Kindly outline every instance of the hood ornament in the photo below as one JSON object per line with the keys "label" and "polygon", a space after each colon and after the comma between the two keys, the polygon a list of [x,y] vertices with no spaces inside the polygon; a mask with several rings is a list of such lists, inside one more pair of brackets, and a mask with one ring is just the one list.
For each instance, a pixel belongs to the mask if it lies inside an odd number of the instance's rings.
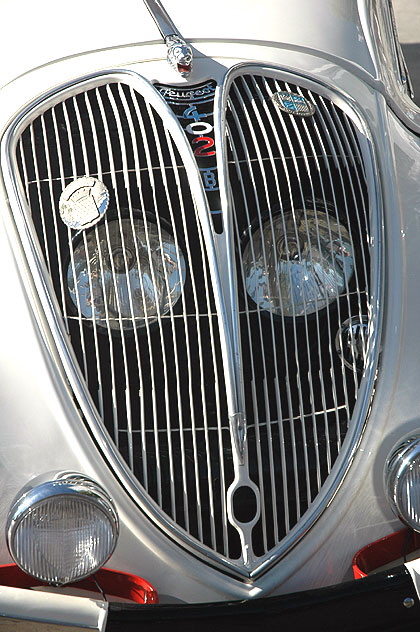
{"label": "hood ornament", "polygon": [[159,0],[144,0],[144,3],[149,11],[156,24],[167,47],[167,60],[171,67],[184,78],[188,78],[191,72],[192,68],[193,55],[191,47],[184,40]]}
{"label": "hood ornament", "polygon": [[172,35],[165,37],[165,42],[168,49],[167,56],[167,62],[184,78],[188,78],[191,72],[192,66],[192,50],[183,39],[173,33]]}

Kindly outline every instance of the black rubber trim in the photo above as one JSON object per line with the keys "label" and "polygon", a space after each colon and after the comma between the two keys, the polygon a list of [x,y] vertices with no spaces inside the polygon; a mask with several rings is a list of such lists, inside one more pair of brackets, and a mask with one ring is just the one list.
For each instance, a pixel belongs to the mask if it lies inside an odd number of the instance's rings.
{"label": "black rubber trim", "polygon": [[[262,632],[297,630],[319,630],[323,632],[344,632],[351,631],[388,632],[420,630],[420,605],[414,585],[406,568],[400,567],[362,579],[325,588],[254,600],[182,605],[153,605],[147,606],[116,603],[110,603],[106,632],[139,632],[177,631],[182,632]],[[408,608],[404,604],[405,599],[412,599],[414,605]]]}

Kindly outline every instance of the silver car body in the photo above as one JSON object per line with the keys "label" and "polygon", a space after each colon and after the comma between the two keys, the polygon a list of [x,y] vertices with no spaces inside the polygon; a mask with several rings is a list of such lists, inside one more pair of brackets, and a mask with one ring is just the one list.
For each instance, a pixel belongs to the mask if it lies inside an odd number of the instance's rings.
{"label": "silver car body", "polygon": [[[121,522],[121,537],[108,566],[146,577],[158,590],[161,602],[197,602],[255,598],[340,583],[350,577],[351,558],[361,547],[402,527],[386,500],[383,481],[384,462],[397,441],[420,428],[420,338],[418,331],[420,260],[420,113],[409,96],[387,1],[383,0],[273,1],[181,4],[167,1],[164,7],[195,55],[191,76],[183,80],[166,62],[166,49],[153,18],[141,1],[125,0],[110,9],[105,3],[75,1],[59,11],[53,2],[25,3],[17,15],[13,2],[2,2],[0,121],[2,174],[0,235],[1,339],[0,368],[1,437],[0,458],[0,525],[5,525],[13,498],[30,479],[48,471],[67,470],[85,473],[102,484],[116,503]],[[191,542],[157,511],[152,501],[141,506],[126,471],[118,481],[112,470],[119,457],[100,427],[81,422],[80,398],[84,398],[67,348],[60,343],[61,327],[30,240],[16,184],[16,164],[9,154],[19,134],[21,115],[29,116],[35,104],[39,112],[63,89],[67,96],[77,93],[80,80],[93,87],[98,77],[110,76],[139,87],[164,119],[170,110],[153,88],[153,83],[187,89],[212,79],[220,86],[242,69],[270,68],[286,79],[335,98],[345,112],[351,112],[370,148],[371,160],[367,176],[370,195],[379,209],[372,214],[375,227],[370,245],[375,270],[373,339],[371,376],[352,419],[354,433],[345,448],[345,456],[334,468],[309,519],[297,520],[290,546],[263,557],[262,563],[236,563]],[[181,129],[173,116],[168,125],[187,165],[191,166],[191,186],[198,201],[204,195]],[[4,536],[0,537],[0,563],[11,561]],[[91,402],[86,402],[83,414],[88,418]],[[217,115],[215,125],[222,125],[223,114]],[[109,456],[102,458],[99,448]]]}

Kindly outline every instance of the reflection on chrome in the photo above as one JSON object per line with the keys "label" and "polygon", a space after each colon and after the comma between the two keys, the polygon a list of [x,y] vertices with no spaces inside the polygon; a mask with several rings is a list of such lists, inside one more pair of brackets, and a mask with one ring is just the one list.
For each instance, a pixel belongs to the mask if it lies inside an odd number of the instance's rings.
{"label": "reflection on chrome", "polygon": [[82,317],[95,320],[98,325],[115,329],[132,329],[145,325],[145,319],[150,324],[171,310],[180,297],[185,280],[185,260],[173,237],[160,226],[152,222],[135,218],[111,221],[78,237],[68,266],[67,279],[69,292],[72,300]]}
{"label": "reflection on chrome", "polygon": [[336,336],[336,351],[343,359],[344,364],[350,369],[354,369],[359,373],[363,372],[365,365],[367,350],[367,346],[369,338],[369,321],[367,316],[361,317],[357,316],[346,320],[342,325]]}
{"label": "reflection on chrome", "polygon": [[253,301],[262,309],[278,315],[282,314],[287,317],[311,314],[325,307],[338,298],[350,281],[354,267],[354,255],[348,230],[324,211],[306,209],[291,211],[268,218],[259,228],[252,233],[243,253],[243,263],[246,289]]}

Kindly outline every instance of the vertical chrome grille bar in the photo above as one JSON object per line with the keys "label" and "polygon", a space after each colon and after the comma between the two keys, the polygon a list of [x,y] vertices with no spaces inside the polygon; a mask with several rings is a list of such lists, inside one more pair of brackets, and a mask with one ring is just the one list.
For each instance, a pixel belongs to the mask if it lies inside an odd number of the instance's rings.
{"label": "vertical chrome grille bar", "polygon": [[[187,531],[190,527],[190,519],[188,501],[188,495],[186,467],[186,454],[184,441],[183,422],[182,416],[179,420],[180,428],[181,460],[183,495],[183,508],[184,518]],[[168,437],[171,437],[171,419],[169,407],[169,390],[167,369],[166,356],[166,351],[162,327],[162,320],[159,312],[158,315],[158,323],[160,339],[162,350],[164,369],[164,386],[166,409],[166,417]],[[146,105],[149,118],[149,122],[157,147],[160,146],[159,138],[150,105]],[[153,200],[156,208],[159,208],[159,202],[157,195],[151,163],[149,163],[149,172],[151,176],[151,181],[153,193]],[[162,165],[162,154],[158,151],[160,163]],[[157,436],[155,441],[159,442],[159,437]],[[148,159],[150,159],[150,154],[148,150]],[[171,468],[173,462],[170,457]],[[154,388],[158,388],[157,384]],[[170,445],[170,440],[167,441]]]}
{"label": "vertical chrome grille bar", "polygon": [[[195,280],[194,272],[191,265],[191,271],[192,289],[194,305],[194,314],[190,314],[195,320],[197,328],[198,338],[201,391],[202,395],[202,412],[205,431],[206,462],[208,471],[210,474],[208,481],[208,491],[210,503],[210,513],[212,518],[210,526],[212,547],[216,548],[216,539],[214,519],[214,515],[215,511],[213,493],[211,482],[212,465],[210,457],[209,430],[207,415],[207,404],[205,395],[204,372],[204,361],[202,351],[202,344],[200,326],[200,317],[197,294],[198,290]],[[188,327],[186,311],[186,300],[184,288],[183,287],[182,292],[184,330],[188,361],[188,390],[191,403],[194,398],[192,375],[193,370],[192,365],[190,344],[188,332]],[[172,142],[166,131],[166,138],[170,153],[171,162],[176,181],[177,189],[181,189],[178,171],[176,167],[176,158]],[[188,234],[185,217],[185,208],[181,195],[179,199],[181,207],[182,221],[185,235]],[[199,474],[197,470],[198,460],[196,441],[194,441],[196,485],[199,483]],[[208,315],[212,339],[212,349],[214,355],[215,343],[212,328],[212,315],[210,312]],[[192,261],[192,254],[188,238],[186,241],[186,250],[189,261]],[[192,433],[196,432],[195,413],[191,410],[192,424]],[[209,305],[208,280],[206,277],[205,289],[206,293],[207,305]],[[199,526],[199,532],[203,540],[202,524],[200,519]],[[174,226],[173,210],[171,205],[171,217]],[[182,375],[178,372],[178,385]],[[217,366],[213,355],[213,367]],[[204,247],[201,241],[201,251],[204,251]],[[223,553],[227,554],[226,547]],[[220,424],[220,415],[218,419]],[[224,492],[221,497],[224,498]]]}
{"label": "vertical chrome grille bar", "polygon": [[[320,119],[329,122],[328,129],[333,131],[332,132],[340,150],[340,158],[341,156],[345,165],[345,153],[341,141],[338,135],[336,126],[333,123],[325,101],[321,96],[320,101],[323,107],[320,111]],[[347,197],[345,193],[344,177],[341,162],[333,145],[330,135],[327,136],[331,151],[335,157],[335,161],[337,168],[342,192],[344,199],[345,213],[347,220],[347,225],[350,225],[350,221],[349,214]],[[355,368],[353,365],[353,377],[355,389],[357,394],[358,382]],[[349,298],[349,289],[347,285],[347,291],[346,295],[347,305],[350,315],[351,313],[351,308]],[[354,249],[354,243],[351,231],[350,234],[351,244]],[[355,268],[356,284],[358,288],[357,268]],[[348,417],[350,420],[350,411],[348,411]],[[342,444],[338,443],[338,450]],[[346,379],[342,380],[346,385]]]}
{"label": "vertical chrome grille bar", "polygon": [[[294,127],[300,146],[305,157],[305,165],[309,175],[313,208],[315,212],[315,217],[317,221],[317,205],[313,182],[317,180],[316,174],[320,174],[321,170],[316,148],[315,147],[306,120],[302,119],[302,126],[304,130],[311,149],[315,164],[315,172],[312,179],[311,167],[306,157],[304,143],[296,124],[294,122]],[[316,446],[318,442],[318,437],[317,422],[312,379],[310,377],[309,382],[311,398],[312,414],[312,428]],[[329,434],[326,412],[327,409],[325,387],[323,372],[319,371],[321,390],[322,406],[324,418],[325,431],[328,438]],[[328,345],[331,370],[334,371],[333,353],[331,337],[330,314],[330,306],[327,305],[326,310],[328,325],[329,345]],[[321,347],[321,337],[319,315],[317,310],[315,314],[317,334],[317,347],[318,355],[320,358],[322,354]],[[317,448],[315,453],[316,463],[316,468],[317,490],[319,491],[321,485],[320,456]],[[327,201],[322,178],[319,178],[322,196],[323,208],[327,208]],[[330,471],[331,465],[331,455],[328,453],[328,472]],[[309,239],[310,256],[313,261],[312,247]],[[320,240],[318,233],[317,238],[317,245],[320,250]],[[298,93],[303,96],[302,90],[298,87]],[[306,327],[307,335],[307,345],[309,337],[308,332],[308,327]],[[287,89],[292,92],[290,86],[286,83]],[[336,301],[340,298],[336,294]]]}
{"label": "vertical chrome grille bar", "polygon": [[[331,323],[330,307],[328,305],[326,313],[328,322],[328,328],[327,326],[329,341],[328,346],[332,378],[334,406],[337,428],[339,425],[339,413],[340,407],[338,402],[338,398],[335,386],[336,382],[336,377],[333,359],[334,347],[334,343],[331,337],[332,328]],[[330,165],[329,156],[325,147],[324,142],[319,130],[317,120],[314,120],[313,126],[316,140],[321,151],[321,158],[327,171],[335,208],[337,204],[335,195],[334,184]],[[327,450],[326,454],[327,458],[327,471],[330,472],[332,465],[331,445],[330,434],[326,415],[324,415],[324,429],[325,433]],[[327,202],[324,184],[321,177],[322,201],[327,208]],[[344,384],[345,382],[345,368],[343,360],[341,360],[341,371]],[[323,388],[323,400],[324,410],[326,410],[325,395],[325,388]],[[339,298],[337,294],[336,300],[339,313],[340,313],[340,307]],[[346,403],[347,418],[349,418],[349,404]],[[315,106],[318,105],[309,91],[311,99]],[[348,401],[347,392],[345,388],[345,397],[347,403]],[[318,158],[316,158],[317,165],[321,168]],[[302,94],[301,89],[298,93]]]}
{"label": "vertical chrome grille bar", "polygon": [[[195,416],[192,409],[190,413],[193,453],[193,466],[195,477],[195,490],[197,502],[195,507],[198,525],[198,536],[201,541],[203,538],[203,531],[201,517],[201,495],[199,483],[198,462],[195,422]],[[174,350],[176,374],[177,374],[176,381],[181,445],[182,455],[186,454],[184,439],[186,431],[184,425],[184,411],[182,410],[180,375],[177,342],[173,324],[172,329],[172,339]],[[169,210],[172,217],[174,212],[171,203],[171,196],[168,187],[168,183],[165,174],[165,166],[157,133],[154,127],[156,144],[163,178],[164,189],[169,206]],[[188,504],[187,465],[186,460],[183,460],[184,510],[186,524],[189,525],[191,520],[189,502]],[[169,426],[168,431],[169,437],[167,442],[171,443],[171,429]],[[192,369],[190,363],[188,363],[188,371],[191,376]],[[170,414],[168,410],[168,421],[170,424]],[[173,320],[173,311],[170,316]],[[189,353],[188,360],[190,360]]]}
{"label": "vertical chrome grille bar", "polygon": [[[98,336],[96,320],[92,316],[92,323],[95,345],[96,367],[98,383],[98,405],[100,413],[103,417],[104,412],[102,380],[98,340]],[[90,171],[82,120],[76,97],[73,97],[73,104],[76,116],[78,132],[81,140],[82,153],[83,157],[84,175],[90,175]],[[93,275],[92,275],[90,263],[90,259],[88,255],[88,249],[85,232],[83,234],[84,248],[85,250],[88,269],[89,287],[90,294],[93,298],[94,294],[92,284]],[[66,302],[64,292],[62,299],[63,303],[63,313],[66,314]],[[58,231],[55,225],[55,230],[58,243]],[[72,252],[73,250],[70,243],[69,248]],[[54,220],[56,223],[56,216],[54,213]],[[52,206],[54,205],[54,201],[52,197]]]}
{"label": "vertical chrome grille bar", "polygon": [[[95,119],[92,108],[91,100],[88,93],[84,93],[84,101],[88,118],[89,125],[92,133],[93,148],[93,154],[95,159],[96,171],[99,180],[103,181],[102,164],[101,155]],[[98,376],[98,392],[99,412],[103,420],[105,412],[104,405],[104,398],[102,372],[100,358],[100,351],[96,319],[92,317],[94,333],[95,354]],[[111,351],[111,369],[112,375],[114,375],[113,364],[113,355],[112,350],[113,346],[111,333],[109,323],[108,306],[105,300],[106,327],[108,340]],[[102,248],[100,244],[99,234],[96,226],[95,228],[95,239],[98,246],[99,254],[99,266],[103,277],[103,261]],[[90,281],[90,290],[93,297],[91,279]],[[115,422],[114,422],[114,437],[116,433]],[[113,410],[116,411],[116,405],[114,402]],[[112,390],[115,392],[115,386]],[[115,440],[118,441],[118,435]]]}
{"label": "vertical chrome grille bar", "polygon": [[[297,391],[299,402],[299,411],[300,425],[304,436],[305,434],[302,396],[303,387],[299,361],[298,340],[298,334],[296,326],[295,306],[292,300],[293,322],[293,341],[295,364]],[[298,462],[298,456],[296,434],[294,421],[295,417],[291,403],[289,407],[291,409],[289,422],[290,426],[293,456],[294,472],[293,470],[296,512],[298,518],[302,515],[299,485]],[[275,127],[275,137],[277,146],[286,175],[287,185],[295,235],[297,234],[296,205],[294,198],[292,187],[293,172],[289,167],[289,161],[285,156],[285,150],[278,135],[278,131]],[[281,128],[284,134],[286,145],[290,150],[290,156],[296,178],[298,185],[297,196],[305,213],[305,205],[304,196],[300,181],[299,168],[293,150],[292,142],[290,138],[288,129],[285,125],[282,117],[280,117]],[[288,239],[284,216],[282,219],[285,238],[287,247]],[[306,441],[304,440],[304,450],[305,468],[307,471],[307,466]],[[292,387],[288,385],[287,390],[291,402],[292,396]],[[280,201],[283,197],[281,191],[279,191]],[[271,226],[271,231],[274,239],[274,230]],[[300,248],[298,244],[299,257],[301,257]],[[268,84],[265,82],[265,87],[269,89]],[[285,349],[289,345],[286,340]],[[305,315],[305,327],[307,326]],[[279,288],[281,282],[278,280]],[[281,205],[283,208],[283,203],[281,200]],[[291,277],[288,281],[292,282]],[[290,377],[285,378],[289,381]]]}
{"label": "vertical chrome grille bar", "polygon": [[[66,104],[62,103],[62,111],[64,118],[65,134],[67,139],[70,156],[71,169],[72,173],[72,178],[76,180],[77,174],[77,169],[73,145],[73,141],[70,126],[70,122],[67,110]],[[84,376],[89,386],[89,382],[87,364],[85,342],[82,319],[82,315],[79,298],[77,296],[77,307],[79,331],[82,349]],[[75,266],[73,252],[74,249],[70,248],[70,257],[73,274],[75,276]],[[68,243],[71,244],[72,237],[70,228],[67,228],[67,235]],[[65,180],[64,172],[61,176],[61,180]],[[60,167],[63,166],[61,162]]]}
{"label": "vertical chrome grille bar", "polygon": [[[366,205],[362,194],[362,190],[359,173],[355,162],[354,155],[360,156],[359,151],[352,132],[353,146],[350,146],[349,136],[350,132],[347,119],[347,133],[339,116],[336,107],[332,104],[333,121],[336,129],[340,131],[341,148],[347,152],[349,162],[351,163],[356,174],[355,180],[356,184],[354,183],[352,178],[348,177],[349,184],[351,189],[351,197],[354,205],[358,205],[358,198],[360,202],[362,209],[364,218],[366,223]],[[361,323],[363,318],[361,311],[362,299],[360,287],[361,283],[358,281],[356,287],[356,291],[358,298],[358,304],[359,310],[358,315]],[[367,342],[363,328],[361,332],[362,341],[363,363],[366,364]],[[361,252],[361,256],[363,267],[363,278],[367,280],[368,276],[367,264],[364,250],[362,247]],[[361,241],[364,239],[359,215],[357,215],[357,222],[359,237]],[[349,167],[346,161],[345,165],[347,174],[349,171]],[[353,353],[354,373],[356,372],[354,355]],[[359,191],[359,197],[356,194],[356,185]],[[351,332],[351,341],[355,342],[353,337]],[[357,270],[356,272],[356,280],[357,278]]]}
{"label": "vertical chrome grille bar", "polygon": [[[253,164],[248,154],[247,144],[240,127],[239,118],[232,102],[228,102],[239,132],[239,135],[242,147],[248,157],[248,163],[250,166],[250,170],[249,174],[255,186],[254,176],[252,166]],[[237,170],[239,173],[239,160],[232,134],[228,127],[228,134]],[[249,225],[251,222],[251,217],[243,184],[243,178],[239,177],[242,192]],[[252,385],[253,383],[254,407],[254,413],[256,417],[256,432],[259,433],[258,426],[257,399],[255,395],[255,376],[253,372]],[[287,486],[284,486],[285,500],[285,514],[286,525],[288,522],[288,493]],[[262,344],[261,315],[259,305],[256,306],[258,317],[260,339]],[[261,472],[261,455],[258,451],[259,478],[261,486],[262,477]],[[264,497],[262,500],[262,512],[263,520],[265,520],[264,501]],[[240,102],[246,114],[246,109],[243,101],[240,97]],[[287,481],[287,473],[283,468],[284,481]],[[249,340],[250,352],[252,358],[252,346],[250,338]],[[249,323],[249,308],[246,312],[248,323]],[[254,371],[254,363],[252,360],[251,365],[251,370]],[[255,199],[257,206],[259,205],[258,199]],[[282,427],[280,423],[280,429],[282,435]],[[266,537],[264,528],[264,542]],[[291,407],[290,409],[290,415],[292,418]],[[280,446],[284,445],[283,439]],[[247,329],[250,331],[249,324]],[[265,380],[263,385],[266,386]],[[287,460],[284,458],[283,463]],[[234,94],[238,94],[237,90]],[[274,491],[274,484],[272,488]],[[273,506],[275,509],[275,502]]]}
{"label": "vertical chrome grille bar", "polygon": [[[35,171],[35,179],[39,205],[42,209],[43,204],[40,186],[40,181],[38,161],[35,150],[36,145],[35,140],[34,126],[31,123],[30,129],[31,139],[32,153],[32,157],[34,165]],[[43,213],[41,217],[43,238],[46,243],[46,230],[44,217]],[[50,270],[50,265],[49,254],[50,253],[46,252],[46,262],[49,272]]]}
{"label": "vertical chrome grille bar", "polygon": [[[256,405],[256,400],[254,400],[254,420],[256,436],[256,446],[258,470],[258,485],[261,492],[261,514],[263,538],[263,547],[265,552],[267,549],[267,542],[266,538],[267,528],[266,495],[264,492],[264,482],[262,468],[262,462],[260,448],[260,421]],[[252,165],[248,172],[255,189],[257,188],[256,174],[254,170],[254,166],[249,159],[248,149],[242,136],[242,147],[248,157],[249,164]],[[235,94],[246,118],[249,124],[249,118],[248,113],[241,95],[236,86],[234,86]],[[264,401],[267,400],[266,390],[267,386],[266,377],[267,372],[265,364],[265,358],[262,354],[263,376],[263,383]],[[269,410],[265,411],[265,423],[268,435],[270,438],[271,432],[269,414]],[[258,309],[258,319],[260,343],[262,347],[263,336],[260,313]],[[262,181],[266,199],[268,199],[267,184],[263,173],[259,173],[262,177]],[[251,341],[249,338],[249,345],[251,360],[251,366],[254,366],[252,347]],[[261,214],[259,200],[255,195],[254,202],[258,209],[259,214]],[[252,385],[254,397],[255,395],[255,378],[253,375]],[[258,144],[254,135],[253,139],[258,155]],[[272,477],[271,478],[271,493],[273,493],[274,487]],[[275,502],[273,502],[273,508],[275,508]],[[250,127],[252,135],[252,125]]]}
{"label": "vertical chrome grille bar", "polygon": [[[106,153],[109,161],[111,181],[115,192],[115,199],[117,214],[120,222],[121,216],[121,212],[119,206],[119,198],[114,165],[114,153],[111,141],[108,118],[100,89],[96,89],[96,98],[104,131],[106,146]],[[119,410],[114,359],[114,354],[112,351],[111,356],[112,403],[113,409],[114,431],[114,439],[118,447],[120,443],[119,428]],[[127,361],[125,343],[122,333],[121,312],[118,294],[117,297],[118,320],[122,342],[122,348],[123,362],[125,374],[127,377]],[[107,308],[108,301],[105,295],[106,324],[107,323],[108,338],[110,342],[110,348],[113,350],[112,334],[109,322],[110,320]],[[108,222],[106,220],[105,225],[106,241],[109,252],[112,252],[110,239]],[[116,276],[113,258],[110,256],[111,273],[114,286],[116,288]],[[103,274],[103,257],[101,252],[99,257],[101,273]],[[99,236],[95,228],[96,243],[99,244]],[[88,260],[88,252],[86,252],[86,257]]]}
{"label": "vertical chrome grille bar", "polygon": [[[131,103],[133,104],[137,122],[139,126],[140,136],[146,155],[148,177],[151,178],[152,172],[150,153],[142,115],[134,91],[130,87],[130,95]],[[147,434],[144,405],[144,398],[141,397],[142,404],[141,409],[142,414],[141,423],[142,451],[143,473],[144,478],[143,483],[147,491],[149,491],[148,474],[147,465],[148,461],[147,454]],[[160,460],[160,454],[158,438],[156,389],[152,387],[152,405],[154,437],[156,456],[156,472],[160,483],[160,473],[161,469]],[[139,149],[135,139],[135,164],[136,180],[139,192],[140,198],[141,209],[143,221],[145,221],[145,201],[143,195],[142,180],[139,159]],[[148,347],[150,352],[151,346],[151,337],[150,326],[147,318],[145,318],[145,325]],[[149,352],[150,358],[150,365],[151,375],[154,376],[155,372],[153,354]],[[142,286],[142,302],[145,306],[145,299],[144,290]],[[171,495],[173,495],[173,490],[171,487]],[[150,245],[148,248],[150,257]],[[138,254],[136,251],[136,256],[138,260]],[[140,375],[143,376],[143,370]],[[158,490],[160,486],[158,482]]]}
{"label": "vertical chrome grille bar", "polygon": [[[56,236],[55,243],[57,251],[57,258],[60,280],[60,293],[61,303],[63,307],[63,315],[66,320],[66,310],[65,295],[63,281],[62,258],[60,245],[58,237],[57,224],[56,218],[54,215],[54,231]],[[54,203],[53,182],[52,177],[49,151],[47,150],[45,153],[47,172],[50,202],[52,206]],[[41,116],[41,120],[43,140],[45,147],[48,148],[48,144],[46,134],[45,120],[44,116]]]}

